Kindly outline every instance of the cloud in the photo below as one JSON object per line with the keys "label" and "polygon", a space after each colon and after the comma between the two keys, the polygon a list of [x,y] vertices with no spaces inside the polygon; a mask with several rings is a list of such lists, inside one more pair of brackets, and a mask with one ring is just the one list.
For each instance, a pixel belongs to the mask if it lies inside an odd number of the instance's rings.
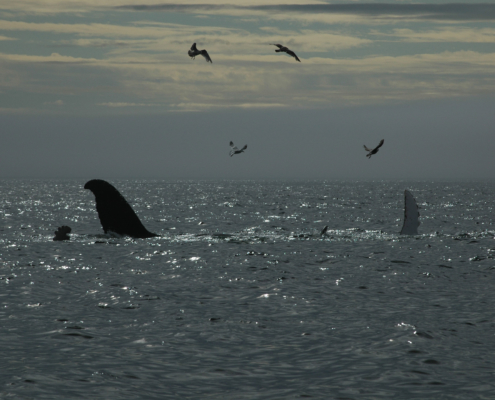
{"label": "cloud", "polygon": [[[109,24],[101,24],[97,23],[83,24],[45,23],[35,23],[20,21],[16,21],[0,20],[0,25],[2,30],[15,31],[22,31],[45,32],[64,34],[70,33],[88,37],[95,36],[103,37],[134,38],[161,38],[168,34],[179,35],[185,31],[191,31],[191,27],[187,25],[173,24],[162,24],[150,26],[129,26]],[[217,33],[215,34],[228,33],[236,29],[232,29],[217,27],[201,27],[201,31],[207,34]]]}
{"label": "cloud", "polygon": [[225,103],[221,104],[203,103],[178,103],[171,106],[177,109],[171,111],[204,111],[214,109],[238,108],[245,109],[259,109],[276,108],[280,108],[287,107],[287,104],[275,103],[249,103],[233,104]]}
{"label": "cloud", "polygon": [[51,102],[45,102],[42,104],[49,105],[61,106],[65,104],[64,101],[59,99],[60,100],[58,100]]}
{"label": "cloud", "polygon": [[[472,24],[436,27],[432,24],[401,24],[399,29],[378,31],[379,27],[351,29],[347,26],[310,25],[305,23],[321,17],[320,22],[337,21],[393,21],[420,19],[443,21],[448,15],[449,21],[477,21],[480,13],[489,20],[495,6],[456,4],[449,5],[356,3],[348,4],[270,4],[262,3],[246,6],[240,0],[228,4],[177,4],[173,3],[123,6],[123,0],[103,1],[103,11],[113,23],[86,23],[82,17],[75,23],[55,23],[68,20],[55,17],[49,22],[31,22],[5,18],[0,23],[3,31],[22,32],[25,39],[15,42],[15,52],[6,42],[5,53],[0,53],[0,90],[4,92],[29,94],[16,97],[42,104],[44,100],[54,98],[61,102],[58,113],[74,110],[75,104],[101,112],[125,112],[133,108],[144,113],[195,109],[291,107],[298,108],[323,107],[333,104],[416,99],[433,97],[466,96],[493,91],[495,86],[493,72],[495,57],[486,46],[476,46],[477,51],[426,53],[424,46],[384,45],[378,42],[438,42],[493,43],[495,39],[495,28],[474,28]],[[130,17],[161,19],[161,15],[134,12],[142,9],[147,10],[191,13],[170,23],[144,20],[120,23]],[[190,60],[186,52],[194,41],[209,51],[214,65],[209,65],[201,58]],[[303,62],[297,63],[285,54],[277,54],[271,43],[283,43],[296,52]],[[223,12],[233,14],[235,18],[195,19],[197,15],[219,14]],[[267,19],[282,19],[288,16],[303,23],[276,23]],[[256,15],[255,21],[247,24],[236,22],[247,15]],[[82,0],[79,4],[96,6],[96,2]],[[429,51],[436,51],[441,46],[427,46]],[[31,43],[39,43],[35,52]],[[419,25],[421,30],[407,29]],[[55,112],[56,107],[43,107]],[[116,7],[124,12],[115,12]]]}
{"label": "cloud", "polygon": [[96,105],[102,106],[115,108],[128,107],[149,107],[160,106],[160,104],[142,103],[137,103],[117,102],[108,102],[104,103],[99,103]]}
{"label": "cloud", "polygon": [[[456,72],[463,73],[493,73],[493,65],[495,65],[495,53],[483,53],[472,51],[464,51],[396,56],[371,56],[359,58],[346,58],[316,57],[302,58],[302,64],[294,63],[293,59],[287,56],[273,53],[269,50],[264,54],[259,54],[254,61],[252,55],[238,54],[216,54],[217,62],[213,65],[204,63],[202,59],[185,61],[187,55],[172,59],[169,63],[160,62],[162,55],[148,54],[134,54],[130,53],[112,58],[100,59],[66,56],[55,53],[45,56],[0,53],[0,59],[23,63],[68,64],[76,64],[109,68],[131,72],[140,71],[148,71],[157,76],[162,76],[162,81],[171,82],[218,81],[218,83],[229,81],[229,76],[233,76],[232,84],[242,75],[253,79],[261,73],[278,74],[285,72],[300,74],[310,73],[311,69],[315,68],[333,66],[325,70],[328,75],[347,72],[387,72],[408,73],[423,72],[443,74]],[[242,79],[240,83],[250,79]],[[270,64],[277,64],[276,68]]]}
{"label": "cloud", "polygon": [[39,112],[38,110],[34,109],[27,108],[21,107],[16,108],[14,107],[0,107],[0,115],[10,115],[31,114],[38,114]]}
{"label": "cloud", "polygon": [[95,48],[116,47],[125,47],[134,44],[140,43],[141,44],[145,42],[142,40],[117,40],[97,38],[89,39],[83,38],[85,39],[61,40],[56,44],[52,45],[55,47],[91,47]]}
{"label": "cloud", "polygon": [[31,23],[16,21],[0,21],[0,25],[6,30],[56,33],[61,34],[74,34],[81,37],[73,39],[63,39],[53,44],[54,47],[75,46],[88,47],[113,48],[112,53],[117,54],[128,53],[134,50],[161,53],[176,53],[184,54],[194,41],[209,46],[207,51],[234,53],[234,48],[243,48],[243,54],[250,54],[257,55],[264,52],[272,52],[269,48],[269,43],[279,42],[282,38],[284,44],[300,47],[305,52],[325,52],[352,48],[372,44],[372,39],[356,37],[334,31],[326,30],[303,29],[297,30],[283,30],[272,27],[261,27],[257,34],[240,28],[210,27],[177,24],[155,23],[147,21],[137,21],[131,26],[104,24]]}
{"label": "cloud", "polygon": [[454,28],[443,28],[425,31],[416,31],[409,29],[394,29],[392,33],[373,32],[374,35],[381,36],[385,36],[393,38],[397,38],[402,41],[413,42],[446,42],[469,43],[495,43],[495,29],[491,28],[484,28],[478,29],[458,27]]}
{"label": "cloud", "polygon": [[285,105],[284,104],[276,103],[245,103],[237,105],[237,107],[244,108],[274,108],[285,107]]}
{"label": "cloud", "polygon": [[[296,63],[289,57],[275,53],[259,56],[254,61],[250,55],[218,55],[213,65],[187,59],[187,55],[166,63],[158,61],[160,56],[148,54],[126,54],[107,59],[83,59],[53,54],[49,56],[11,55],[0,54],[0,61],[6,62],[20,74],[14,89],[20,92],[44,95],[65,95],[80,99],[77,103],[100,113],[102,107],[121,111],[134,107],[155,112],[205,110],[228,108],[265,108],[269,107],[316,108],[336,105],[415,100],[419,99],[477,95],[495,92],[495,79],[493,72],[495,53],[482,53],[471,51],[395,56],[377,56],[357,58],[335,58],[313,57],[302,59],[302,63]],[[103,96],[107,101],[94,104],[94,96]],[[67,103],[63,110],[71,110]]]}
{"label": "cloud", "polygon": [[[104,11],[129,4],[129,0],[50,0],[16,0],[9,3],[7,8],[4,4],[2,12],[6,15],[6,10],[21,12],[28,14],[35,14],[44,13],[52,15],[60,13],[83,13],[91,11]],[[216,2],[218,5],[241,6],[245,4],[245,0],[187,0],[183,0],[181,4],[171,3],[173,5],[180,6],[184,4],[194,7],[201,6],[207,6]],[[250,0],[250,5],[255,5],[278,4],[280,0]],[[166,4],[168,0],[146,0],[146,5],[150,6]],[[298,4],[302,0],[284,0],[284,4]],[[318,0],[312,3],[319,4]]]}
{"label": "cloud", "polygon": [[495,5],[487,3],[472,3],[468,2],[460,3],[434,4],[423,3],[419,4],[356,2],[350,2],[339,4],[331,4],[321,1],[314,1],[305,5],[303,0],[284,0],[283,4],[278,0],[251,0],[249,7],[244,0],[185,0],[180,3],[163,0],[147,0],[145,4],[133,4],[126,0],[81,0],[77,1],[55,0],[45,1],[17,0],[9,3],[7,10],[29,14],[47,13],[52,14],[69,12],[73,13],[77,12],[104,11],[111,9],[126,11],[170,12],[179,13],[227,15],[247,16],[252,15],[264,16],[277,19],[282,13],[284,18],[308,19],[311,15],[313,20],[326,21],[325,16],[334,16],[333,22],[360,22],[364,18],[371,22],[378,19],[389,20],[415,19],[422,20],[455,21],[495,21]]}
{"label": "cloud", "polygon": [[7,41],[18,40],[18,39],[5,36],[0,35],[0,41]]}
{"label": "cloud", "polygon": [[[328,52],[332,50],[337,50],[348,49],[368,45],[374,42],[370,39],[340,34],[336,32],[324,30],[300,29],[297,32],[270,27],[262,27],[259,29],[270,35],[266,37],[258,36],[257,41],[263,43],[283,43],[288,46],[299,47],[299,49],[305,52]],[[248,43],[243,44],[248,46]]]}
{"label": "cloud", "polygon": [[474,4],[468,3],[446,4],[395,4],[373,3],[329,4],[316,3],[312,4],[278,4],[252,5],[248,6],[228,4],[166,4],[150,4],[146,5],[140,4],[129,4],[117,6],[115,9],[139,11],[157,11],[191,13],[217,13],[226,11],[261,12],[268,14],[277,13],[316,14],[343,14],[356,15],[369,18],[400,19],[443,20],[456,21],[484,21],[495,20],[495,4]]}
{"label": "cloud", "polygon": [[22,62],[35,63],[60,63],[83,64],[97,64],[101,61],[93,58],[84,58],[80,57],[64,56],[57,53],[53,53],[49,56],[26,55],[20,54],[10,54],[0,53],[0,58],[7,60]]}

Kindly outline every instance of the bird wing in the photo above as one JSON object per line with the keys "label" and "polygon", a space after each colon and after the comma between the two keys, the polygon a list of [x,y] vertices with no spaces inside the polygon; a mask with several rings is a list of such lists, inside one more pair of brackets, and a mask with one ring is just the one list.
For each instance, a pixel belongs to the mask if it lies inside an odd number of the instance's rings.
{"label": "bird wing", "polygon": [[197,51],[196,43],[193,43],[192,47],[191,45],[191,50],[193,51]]}
{"label": "bird wing", "polygon": [[230,143],[230,147],[234,147],[234,144],[231,140]]}
{"label": "bird wing", "polygon": [[201,55],[206,59],[206,62],[208,62],[212,63],[212,61],[209,55],[206,50],[204,50],[204,49],[200,51]]}
{"label": "bird wing", "polygon": [[242,150],[248,149],[247,148],[247,144],[241,149]]}
{"label": "bird wing", "polygon": [[384,143],[384,139],[382,139],[379,144],[375,149],[377,149],[381,147]]}
{"label": "bird wing", "polygon": [[282,49],[284,46],[280,44],[271,44],[276,46],[280,49]]}
{"label": "bird wing", "polygon": [[293,57],[298,61],[300,62],[300,60],[294,52],[288,49],[286,50],[285,50],[287,54],[291,55]]}
{"label": "bird wing", "polygon": [[367,148],[365,144],[364,146],[365,150],[369,152],[373,150],[368,148]]}

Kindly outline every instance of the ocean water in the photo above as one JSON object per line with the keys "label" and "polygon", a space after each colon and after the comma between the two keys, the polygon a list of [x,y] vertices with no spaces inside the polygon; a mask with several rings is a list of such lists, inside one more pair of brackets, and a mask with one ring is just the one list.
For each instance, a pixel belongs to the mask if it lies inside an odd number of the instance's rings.
{"label": "ocean water", "polygon": [[[0,398],[10,399],[370,399],[495,399],[495,237],[494,214],[495,184],[491,182],[312,182],[110,180],[130,203],[145,226],[161,237],[135,240],[103,234],[92,193],[83,189],[85,180],[0,180]],[[419,236],[401,236],[405,188],[412,192],[421,210]],[[63,224],[72,227],[71,241],[53,242],[54,231]],[[325,237],[319,233],[326,224],[329,228]]]}

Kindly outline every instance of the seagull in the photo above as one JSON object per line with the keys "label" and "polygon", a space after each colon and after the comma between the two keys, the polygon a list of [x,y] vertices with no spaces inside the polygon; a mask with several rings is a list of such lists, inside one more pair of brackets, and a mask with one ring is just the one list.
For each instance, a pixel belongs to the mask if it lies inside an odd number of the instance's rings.
{"label": "seagull", "polygon": [[286,47],[280,44],[271,44],[276,46],[280,49],[279,50],[275,50],[275,52],[285,52],[296,59],[296,60],[300,62],[300,60],[294,52]]}
{"label": "seagull", "polygon": [[196,46],[196,43],[193,43],[190,50],[189,49],[188,54],[194,60],[197,55],[202,55],[206,60],[206,62],[208,62],[212,63],[212,61],[209,55],[205,49],[201,50],[198,50]]}
{"label": "seagull", "polygon": [[230,154],[231,158],[234,154],[239,154],[243,152],[244,152],[245,149],[247,149],[247,145],[246,145],[241,149],[240,150],[236,147],[232,141],[230,141],[230,147],[232,148],[229,154]]}
{"label": "seagull", "polygon": [[365,150],[370,153],[367,154],[368,159],[369,157],[370,159],[372,155],[377,153],[379,149],[384,143],[384,139],[382,139],[377,147],[373,149],[370,149],[364,145]]}

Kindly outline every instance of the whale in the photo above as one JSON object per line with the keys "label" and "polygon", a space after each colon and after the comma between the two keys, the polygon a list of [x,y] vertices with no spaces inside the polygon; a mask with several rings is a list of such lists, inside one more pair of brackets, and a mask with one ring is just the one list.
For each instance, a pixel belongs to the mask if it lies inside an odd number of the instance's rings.
{"label": "whale", "polygon": [[404,216],[404,220],[402,228],[400,232],[401,235],[418,235],[418,228],[420,224],[419,217],[420,216],[416,202],[412,194],[407,190],[405,190],[404,195],[405,201]]}
{"label": "whale", "polygon": [[53,241],[61,241],[70,240],[70,238],[68,234],[71,232],[71,228],[67,226],[63,225],[63,226],[57,228],[57,231],[53,232],[55,233],[55,238],[54,236]]}
{"label": "whale", "polygon": [[96,208],[102,227],[105,233],[113,232],[122,235],[126,235],[135,238],[149,238],[159,236],[156,234],[148,231],[144,226],[130,205],[117,189],[109,183],[100,179],[94,179],[89,181],[84,185],[84,189],[90,190],[95,195]]}
{"label": "whale", "polygon": [[328,226],[325,226],[320,233],[320,236],[322,236],[326,235],[327,229],[328,231]]}

